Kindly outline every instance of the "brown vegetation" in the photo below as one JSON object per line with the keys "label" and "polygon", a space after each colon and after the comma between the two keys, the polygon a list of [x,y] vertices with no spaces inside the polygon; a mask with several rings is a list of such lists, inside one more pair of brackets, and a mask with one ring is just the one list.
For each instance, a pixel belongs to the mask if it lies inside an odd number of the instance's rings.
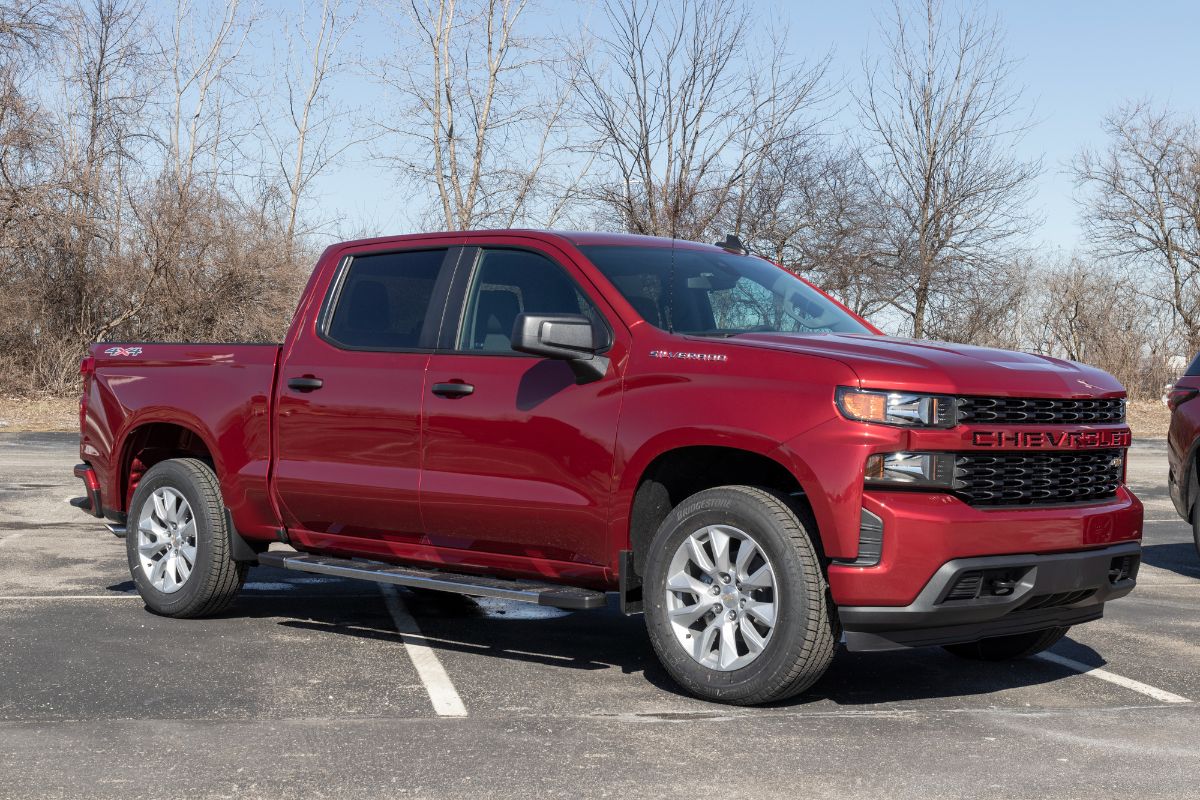
{"label": "brown vegetation", "polygon": [[[126,340],[277,340],[286,328],[298,292],[318,249],[315,183],[351,152],[367,152],[405,185],[415,224],[448,229],[514,225],[596,227],[712,241],[736,233],[752,250],[812,279],[888,332],[1025,350],[1098,365],[1116,375],[1135,397],[1155,398],[1200,340],[1200,124],[1145,105],[1126,106],[1104,123],[1107,143],[1075,163],[1091,250],[1051,260],[1030,251],[1028,195],[1038,164],[1015,156],[1030,113],[1013,85],[999,24],[968,6],[898,4],[883,24],[883,51],[864,56],[864,74],[849,94],[828,78],[825,59],[798,61],[787,48],[787,32],[765,26],[747,0],[604,0],[595,29],[575,39],[531,35],[532,0],[427,0],[377,8],[346,0],[306,0],[264,18],[238,0],[150,5],[143,0],[0,0],[0,394],[41,396],[73,392],[79,359],[90,342]],[[346,75],[376,83],[381,100],[369,113],[354,114],[332,88]],[[347,46],[358,26],[388,24],[392,51],[361,58]],[[857,108],[861,125],[849,134],[831,129],[829,119],[838,106]]]}

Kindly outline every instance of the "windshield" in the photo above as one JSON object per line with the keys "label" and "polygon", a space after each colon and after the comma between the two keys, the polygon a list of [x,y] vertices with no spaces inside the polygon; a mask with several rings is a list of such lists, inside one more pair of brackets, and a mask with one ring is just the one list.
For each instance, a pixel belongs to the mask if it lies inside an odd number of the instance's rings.
{"label": "windshield", "polygon": [[[870,333],[861,322],[798,278],[762,259],[725,252],[677,248],[609,245],[582,246],[582,251],[647,322],[662,329],[690,335],[729,336],[753,332],[794,333]],[[670,282],[673,292],[664,291]]]}

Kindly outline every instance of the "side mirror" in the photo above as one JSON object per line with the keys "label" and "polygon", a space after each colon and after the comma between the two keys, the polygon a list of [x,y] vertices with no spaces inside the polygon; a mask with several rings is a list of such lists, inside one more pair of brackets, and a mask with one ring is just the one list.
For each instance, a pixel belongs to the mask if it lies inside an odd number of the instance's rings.
{"label": "side mirror", "polygon": [[609,345],[607,332],[598,331],[587,317],[580,315],[544,315],[523,313],[516,317],[511,339],[511,347],[516,351],[549,358],[566,361],[574,373],[579,384],[601,379],[608,369],[609,359],[598,354]]}

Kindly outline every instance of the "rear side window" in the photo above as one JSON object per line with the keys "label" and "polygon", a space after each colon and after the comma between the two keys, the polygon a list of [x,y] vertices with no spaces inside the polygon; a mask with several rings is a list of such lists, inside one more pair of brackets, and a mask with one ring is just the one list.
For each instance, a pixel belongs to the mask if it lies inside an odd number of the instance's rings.
{"label": "rear side window", "polygon": [[1198,353],[1187,369],[1185,373],[1186,376],[1200,376],[1200,353]]}
{"label": "rear side window", "polygon": [[594,307],[563,269],[546,257],[529,251],[494,249],[484,249],[468,293],[466,309],[457,347],[461,351],[489,353],[512,353],[511,338],[515,320],[522,313],[586,315],[596,325],[600,319]]}
{"label": "rear side window", "polygon": [[335,343],[351,348],[390,350],[420,348],[427,337],[422,336],[428,317],[436,283],[446,254],[444,249],[355,256],[347,268],[326,333]]}

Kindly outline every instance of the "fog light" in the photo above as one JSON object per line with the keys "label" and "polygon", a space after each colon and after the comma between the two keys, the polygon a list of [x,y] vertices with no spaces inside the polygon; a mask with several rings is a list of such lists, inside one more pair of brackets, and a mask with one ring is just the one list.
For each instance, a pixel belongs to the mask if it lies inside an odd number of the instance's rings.
{"label": "fog light", "polygon": [[868,457],[865,470],[865,483],[872,485],[881,485],[949,489],[953,488],[955,467],[954,456],[949,453],[919,453],[899,452],[897,453],[875,454]]}

